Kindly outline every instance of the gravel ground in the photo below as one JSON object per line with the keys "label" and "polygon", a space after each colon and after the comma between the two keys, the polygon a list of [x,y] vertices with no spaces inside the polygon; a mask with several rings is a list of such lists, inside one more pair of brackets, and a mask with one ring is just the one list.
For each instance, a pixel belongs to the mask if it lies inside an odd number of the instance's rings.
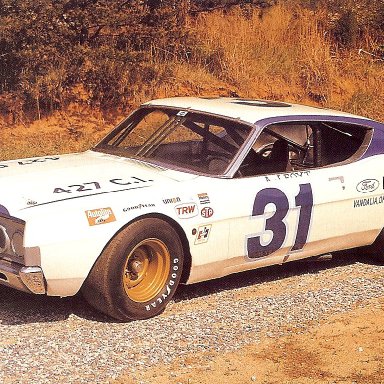
{"label": "gravel ground", "polygon": [[263,338],[275,338],[288,333],[294,328],[299,332],[305,330],[306,325],[338,313],[345,313],[358,306],[363,306],[371,299],[384,297],[384,265],[364,262],[355,257],[347,258],[337,257],[332,260],[299,262],[244,273],[209,282],[180,287],[174,300],[163,314],[150,320],[127,323],[119,323],[101,315],[88,306],[81,296],[63,299],[34,296],[0,287],[0,383],[110,383],[123,374],[139,380],[141,372],[158,364],[167,365],[184,356],[213,351],[233,351],[245,345],[256,343]]}

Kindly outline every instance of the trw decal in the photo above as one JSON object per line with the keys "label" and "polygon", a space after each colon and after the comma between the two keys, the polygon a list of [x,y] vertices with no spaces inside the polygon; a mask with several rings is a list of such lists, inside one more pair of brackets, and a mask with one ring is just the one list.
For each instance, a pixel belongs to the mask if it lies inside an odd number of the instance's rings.
{"label": "trw decal", "polygon": [[196,203],[190,202],[192,203],[187,203],[181,204],[176,206],[175,209],[177,216],[182,219],[186,219],[194,217],[198,215],[199,211]]}

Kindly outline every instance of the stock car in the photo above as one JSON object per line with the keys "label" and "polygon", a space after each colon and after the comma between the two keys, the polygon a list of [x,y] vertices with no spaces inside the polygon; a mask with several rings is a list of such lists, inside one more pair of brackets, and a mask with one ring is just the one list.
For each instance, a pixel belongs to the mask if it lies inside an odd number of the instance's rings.
{"label": "stock car", "polygon": [[49,156],[0,162],[0,283],[26,292],[56,296],[71,296],[81,290],[86,300],[99,311],[123,321],[149,318],[162,312],[174,294],[179,283],[190,284],[243,271],[358,247],[382,256],[384,217],[383,163],[384,139],[384,124],[370,119],[336,111],[281,102],[232,98],[181,97],[155,100],[143,104],[123,121],[92,149],[82,153]]}

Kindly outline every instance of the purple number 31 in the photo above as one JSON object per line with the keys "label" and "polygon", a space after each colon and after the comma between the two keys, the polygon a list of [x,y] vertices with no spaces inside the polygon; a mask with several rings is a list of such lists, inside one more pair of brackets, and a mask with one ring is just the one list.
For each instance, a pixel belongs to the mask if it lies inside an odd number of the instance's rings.
{"label": "purple number 31", "polygon": [[[258,258],[267,256],[281,248],[285,240],[287,232],[287,228],[284,221],[289,210],[289,202],[285,193],[277,188],[267,188],[258,192],[255,198],[253,207],[252,216],[264,215],[267,204],[271,203],[275,205],[276,209],[275,213],[270,217],[265,220],[265,230],[272,231],[272,237],[270,242],[265,245],[262,244],[260,235],[253,237],[247,239],[247,250],[249,258]],[[307,241],[308,233],[312,215],[313,199],[311,184],[300,184],[300,190],[298,194],[295,198],[296,207],[300,207],[300,211],[295,240],[294,244],[290,251],[296,251],[302,249]]]}

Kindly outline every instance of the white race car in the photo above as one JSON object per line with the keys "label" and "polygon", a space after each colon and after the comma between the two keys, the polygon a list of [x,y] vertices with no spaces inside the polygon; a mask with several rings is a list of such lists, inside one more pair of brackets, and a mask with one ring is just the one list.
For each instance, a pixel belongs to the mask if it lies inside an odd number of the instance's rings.
{"label": "white race car", "polygon": [[121,320],[149,318],[160,313],[173,296],[179,283],[194,283],[246,270],[346,249],[365,246],[382,254],[384,218],[383,164],[384,156],[384,124],[345,113],[279,102],[226,98],[170,98],[144,103],[91,150],[81,153],[0,162],[0,283],[27,292],[59,296],[74,295],[81,289],[87,301],[102,312]]}

